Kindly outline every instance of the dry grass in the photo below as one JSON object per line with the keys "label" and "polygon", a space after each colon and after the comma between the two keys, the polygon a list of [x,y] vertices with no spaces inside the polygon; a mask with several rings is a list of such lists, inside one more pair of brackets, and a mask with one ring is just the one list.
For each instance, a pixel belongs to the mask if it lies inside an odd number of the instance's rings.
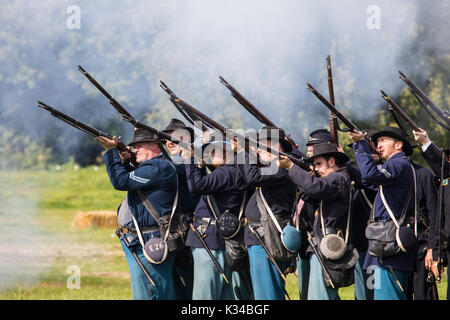
{"label": "dry grass", "polygon": [[117,216],[116,212],[112,211],[79,211],[76,215],[73,222],[73,226],[78,229],[82,229],[87,228],[91,226],[94,226],[102,228],[117,228],[118,226],[117,220]]}

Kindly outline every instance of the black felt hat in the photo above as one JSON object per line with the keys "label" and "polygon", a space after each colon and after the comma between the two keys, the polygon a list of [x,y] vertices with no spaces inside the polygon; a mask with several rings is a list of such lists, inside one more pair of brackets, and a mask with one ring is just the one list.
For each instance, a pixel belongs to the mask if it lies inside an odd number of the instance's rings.
{"label": "black felt hat", "polygon": [[135,143],[148,142],[154,142],[158,141],[158,136],[154,134],[148,130],[140,128],[139,128],[135,130],[134,133],[133,141],[128,144],[128,146],[131,146],[135,144]]}
{"label": "black felt hat", "polygon": [[314,145],[320,143],[332,143],[332,138],[330,132],[326,129],[319,129],[310,133],[308,141],[306,144],[308,146]]}
{"label": "black felt hat", "polygon": [[313,159],[320,156],[324,157],[326,156],[330,156],[334,157],[337,161],[339,163],[344,163],[348,161],[349,161],[349,157],[345,154],[341,152],[339,152],[336,146],[336,145],[329,143],[318,143],[320,144],[315,144],[313,147],[313,153],[311,157],[304,159],[309,162],[313,162]]}
{"label": "black felt hat", "polygon": [[[284,152],[291,152],[293,149],[291,143],[290,143],[286,140],[286,136],[283,130],[273,126],[264,126],[258,135],[258,140],[265,139],[266,139],[272,140],[273,137],[279,139],[279,142],[282,147]],[[277,136],[273,136],[272,134],[274,133],[273,130],[277,130],[278,132]]]}
{"label": "black felt hat", "polygon": [[377,142],[378,138],[385,136],[386,137],[390,137],[392,138],[403,142],[403,149],[402,147],[403,153],[404,151],[407,156],[409,156],[413,153],[413,149],[411,144],[407,135],[402,129],[395,127],[385,127],[383,130],[379,131],[372,135],[371,139],[377,146]]}
{"label": "black felt hat", "polygon": [[195,137],[194,132],[195,131],[191,128],[186,126],[183,121],[180,120],[175,118],[172,118],[169,123],[168,126],[161,132],[167,133],[169,134],[178,129],[184,129],[188,131],[189,133],[191,138],[190,142],[193,142]]}

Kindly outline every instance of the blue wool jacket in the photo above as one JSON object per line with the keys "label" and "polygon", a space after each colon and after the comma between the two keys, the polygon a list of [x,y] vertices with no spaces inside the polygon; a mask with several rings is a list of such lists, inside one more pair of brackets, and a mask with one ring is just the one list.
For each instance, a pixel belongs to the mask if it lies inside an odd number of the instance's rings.
{"label": "blue wool jacket", "polygon": [[[288,179],[288,171],[284,169],[280,169],[273,163],[269,166],[263,167],[259,167],[255,164],[249,164],[248,157],[246,153],[246,160],[244,164],[238,164],[237,187],[241,190],[246,190],[250,193],[245,209],[245,215],[249,221],[259,221],[261,216],[257,203],[255,187],[260,187],[265,198],[272,211],[276,215],[290,216],[294,205],[296,194],[296,189],[295,184]],[[256,245],[260,243],[250,232],[247,225],[244,234],[244,240],[246,245]],[[279,169],[271,173],[269,167]]]}
{"label": "blue wool jacket", "polygon": [[[302,191],[313,199],[323,202],[323,217],[325,229],[340,229],[345,234],[347,225],[349,204],[350,188],[350,179],[347,168],[341,168],[325,177],[315,177],[299,167],[295,165],[289,170],[289,179],[298,186]],[[319,213],[315,217],[313,226],[314,234],[321,239],[324,236],[322,228]]]}
{"label": "blue wool jacket", "polygon": [[[220,211],[218,214],[222,214],[227,209],[233,213],[238,214],[243,198],[243,194],[240,190],[236,188],[236,166],[231,164],[226,164],[213,170],[210,174],[207,174],[205,167],[200,169],[197,165],[191,164],[186,164],[185,166],[188,186],[192,196],[201,195],[196,207],[194,216],[195,220],[194,225],[197,228],[200,224],[201,217],[215,219],[207,203],[206,194],[213,197]],[[225,244],[224,239],[217,234],[215,224],[210,224],[205,233],[207,237],[203,239],[211,250],[225,250]],[[186,245],[197,248],[203,248],[201,242],[191,229],[189,232],[186,241]]]}
{"label": "blue wool jacket", "polygon": [[[114,188],[121,191],[128,191],[128,202],[131,212],[141,228],[159,225],[147,210],[140,199],[137,191],[142,190],[147,198],[152,204],[158,212],[161,217],[171,213],[176,193],[176,172],[170,163],[161,154],[140,164],[135,170],[130,166],[123,165],[116,148],[106,151],[103,157],[110,180]],[[150,238],[151,234],[144,234],[144,242]],[[136,245],[138,241],[137,237],[132,240],[131,245]]]}
{"label": "blue wool jacket", "polygon": [[[375,190],[379,190],[379,186],[383,186],[383,192],[387,202],[391,208],[396,219],[399,219],[409,193],[414,184],[410,160],[406,157],[405,153],[401,152],[394,155],[382,165],[377,165],[371,157],[371,151],[367,141],[363,140],[353,144],[356,160],[361,172],[361,180],[364,185],[369,186]],[[385,257],[381,263],[378,258],[367,253],[364,265],[364,270],[372,265],[377,266],[390,267],[406,271],[415,271],[415,251],[408,253],[402,253],[389,257]],[[374,209],[374,215],[376,220],[391,220],[391,219],[381,199],[380,192],[375,196]],[[414,194],[413,192],[408,208],[405,221],[414,214],[413,208],[414,200]]]}

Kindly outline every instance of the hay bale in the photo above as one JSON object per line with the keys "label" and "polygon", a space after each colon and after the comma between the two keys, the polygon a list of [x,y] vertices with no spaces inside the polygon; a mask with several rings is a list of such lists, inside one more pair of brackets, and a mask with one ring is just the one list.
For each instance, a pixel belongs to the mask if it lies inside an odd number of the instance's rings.
{"label": "hay bale", "polygon": [[81,211],[76,214],[73,222],[73,226],[80,229],[87,228],[91,226],[95,226],[103,228],[117,228],[118,226],[117,217],[117,213],[114,211]]}

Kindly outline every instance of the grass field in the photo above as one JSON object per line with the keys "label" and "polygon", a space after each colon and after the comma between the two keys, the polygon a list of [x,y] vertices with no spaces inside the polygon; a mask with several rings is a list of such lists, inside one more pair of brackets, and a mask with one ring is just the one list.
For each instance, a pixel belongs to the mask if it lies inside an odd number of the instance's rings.
{"label": "grass field", "polygon": [[[0,300],[11,299],[37,299],[42,300],[77,299],[131,299],[131,290],[127,264],[122,249],[113,229],[93,227],[85,229],[76,229],[72,224],[77,211],[96,210],[115,210],[126,194],[116,191],[111,187],[104,167],[91,167],[75,170],[72,164],[68,164],[57,170],[14,172],[0,172],[0,178],[3,184],[0,194],[0,254]],[[291,273],[288,277],[287,290],[292,300],[298,299],[298,278]],[[353,286],[339,290],[341,298],[345,300],[354,300]],[[445,277],[438,287],[440,297],[444,299],[447,280]]]}

